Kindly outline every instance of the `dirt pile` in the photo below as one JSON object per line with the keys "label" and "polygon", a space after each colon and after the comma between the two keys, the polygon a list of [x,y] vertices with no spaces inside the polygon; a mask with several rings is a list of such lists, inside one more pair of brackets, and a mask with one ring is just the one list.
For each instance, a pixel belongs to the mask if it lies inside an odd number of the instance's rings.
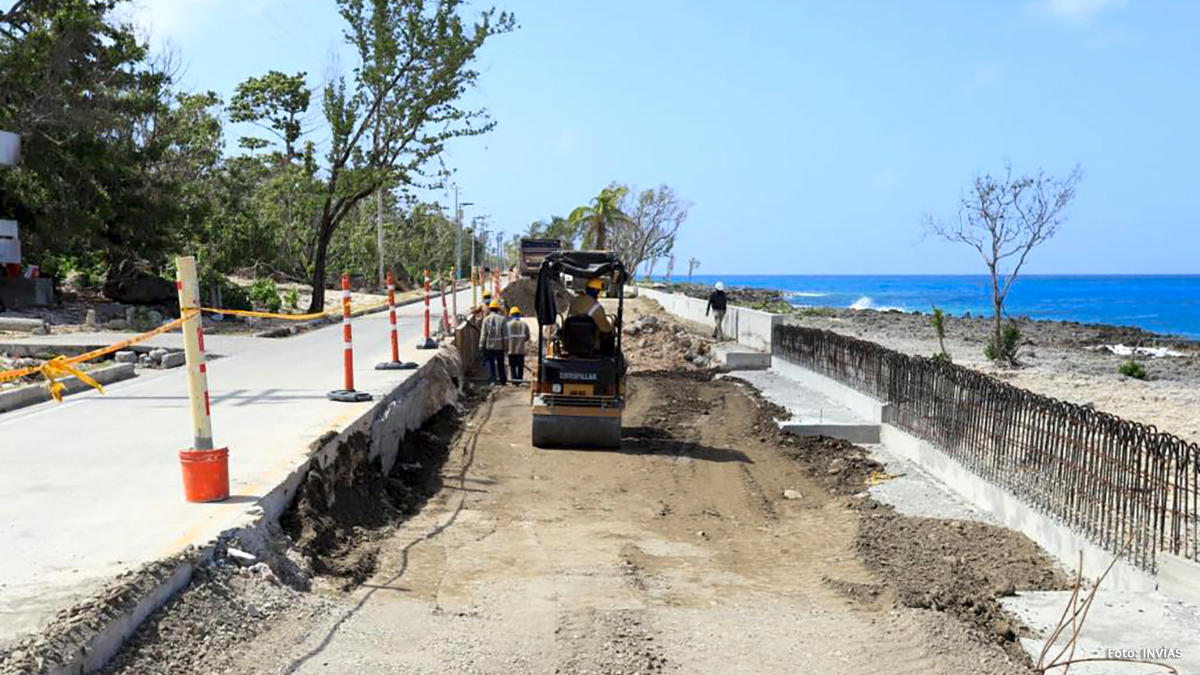
{"label": "dirt pile", "polygon": [[1003,643],[1013,656],[1024,657],[1024,652],[1014,640],[1021,627],[1001,607],[998,599],[1023,591],[1067,590],[1070,583],[1055,563],[1024,535],[1004,528],[982,523],[903,516],[886,507],[863,511],[857,547],[866,564],[896,590],[897,600],[905,606],[947,612],[976,629],[982,637]]}
{"label": "dirt pile", "polygon": [[714,367],[715,363],[712,352],[712,341],[689,332],[683,325],[651,313],[637,315],[626,327],[623,334],[623,349],[634,372],[706,369]]}
{"label": "dirt pile", "polygon": [[[535,298],[537,284],[535,279],[522,278],[505,287],[501,292],[501,299],[507,308],[518,306],[525,317],[536,317]],[[571,299],[572,295],[562,284],[556,281],[552,283],[556,304],[560,314],[564,311]]]}

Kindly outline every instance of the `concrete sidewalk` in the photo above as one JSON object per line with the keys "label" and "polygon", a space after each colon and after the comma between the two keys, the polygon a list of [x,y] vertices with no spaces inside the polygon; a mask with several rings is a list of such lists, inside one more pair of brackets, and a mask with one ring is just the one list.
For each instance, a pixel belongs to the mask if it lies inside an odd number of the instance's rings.
{"label": "concrete sidewalk", "polygon": [[[325,399],[327,391],[342,388],[342,330],[337,324],[287,339],[271,340],[236,337],[226,345],[214,335],[213,350],[227,355],[208,364],[215,443],[230,447],[231,499],[218,504],[196,505],[183,501],[178,452],[192,443],[185,369],[159,371],[107,388],[107,395],[79,394],[60,404],[42,404],[0,416],[0,550],[0,644],[42,627],[60,611],[99,591],[116,575],[209,541],[225,530],[251,522],[262,513],[259,501],[307,462],[313,443],[329,432],[341,432],[371,412],[376,403],[338,404]],[[386,312],[354,320],[356,387],[379,398],[393,393],[414,371],[375,371],[373,365],[390,357]],[[398,309],[402,358],[424,364],[438,350],[416,350],[424,305],[417,304]],[[468,307],[470,291],[459,294],[460,310]],[[434,306],[434,324],[440,317],[440,303]]]}

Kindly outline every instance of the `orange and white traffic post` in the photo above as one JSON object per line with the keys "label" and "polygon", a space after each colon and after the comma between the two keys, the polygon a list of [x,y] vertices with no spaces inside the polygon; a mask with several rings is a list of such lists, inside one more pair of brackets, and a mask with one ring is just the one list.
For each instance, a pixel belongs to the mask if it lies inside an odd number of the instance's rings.
{"label": "orange and white traffic post", "polygon": [[439,286],[442,310],[441,321],[442,329],[444,334],[449,334],[451,330],[446,299],[446,294],[445,277],[439,275]]}
{"label": "orange and white traffic post", "polygon": [[395,300],[395,285],[393,272],[389,270],[386,277],[389,312],[390,342],[391,350],[391,360],[376,365],[376,370],[393,370],[412,369],[417,367],[417,363],[400,361],[399,352],[399,346]]}
{"label": "orange and white traffic post", "polygon": [[453,269],[451,272],[451,310],[453,323],[456,327],[460,320],[460,316],[457,310],[457,288],[458,278]]}
{"label": "orange and white traffic post", "polygon": [[344,344],[343,353],[344,389],[330,391],[326,396],[331,400],[342,402],[360,402],[369,401],[373,398],[368,392],[356,391],[354,385],[353,357],[351,315],[350,278],[347,273],[342,274],[343,339]]}
{"label": "orange and white traffic post", "polygon": [[228,499],[229,493],[228,448],[214,448],[211,420],[211,407],[207,378],[199,287],[194,256],[177,257],[177,287],[182,323],[193,432],[193,448],[179,452],[183,479],[185,498],[190,502],[213,502]]}
{"label": "orange and white traffic post", "polygon": [[436,342],[432,339],[431,332],[431,311],[430,307],[431,293],[431,283],[429,270],[426,268],[424,272],[424,335],[423,339],[417,346],[418,349],[432,349],[437,347]]}

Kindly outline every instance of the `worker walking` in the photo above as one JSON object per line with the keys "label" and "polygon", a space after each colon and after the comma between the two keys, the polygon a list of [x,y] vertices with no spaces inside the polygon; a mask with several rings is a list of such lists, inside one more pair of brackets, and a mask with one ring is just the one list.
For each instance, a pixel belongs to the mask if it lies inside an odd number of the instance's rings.
{"label": "worker walking", "polygon": [[506,321],[500,310],[500,303],[496,300],[492,300],[488,306],[489,313],[483,321],[480,332],[479,347],[484,355],[488,370],[488,384],[506,384],[507,379],[505,365],[505,345]]}
{"label": "worker walking", "polygon": [[713,333],[713,338],[719,340],[724,340],[723,323],[726,314],[727,306],[727,298],[722,281],[715,284],[715,290],[710,294],[706,308],[706,316],[708,316],[711,309],[715,325]]}
{"label": "worker walking", "polygon": [[530,330],[527,324],[523,321],[520,308],[515,306],[510,309],[506,329],[508,363],[510,370],[510,375],[514,384],[518,384],[524,377],[524,368],[526,348],[530,338]]}
{"label": "worker walking", "polygon": [[570,302],[568,310],[568,316],[590,316],[595,322],[600,334],[609,334],[613,333],[613,327],[598,299],[599,294],[604,288],[603,281],[599,278],[588,279],[585,289],[585,294],[576,295]]}

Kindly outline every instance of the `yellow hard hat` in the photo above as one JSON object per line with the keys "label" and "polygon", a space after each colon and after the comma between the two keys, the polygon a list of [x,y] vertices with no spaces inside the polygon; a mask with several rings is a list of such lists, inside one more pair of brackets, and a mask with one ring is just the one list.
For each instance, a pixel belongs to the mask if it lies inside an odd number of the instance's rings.
{"label": "yellow hard hat", "polygon": [[604,286],[603,280],[599,278],[593,278],[588,280],[587,285],[586,283],[587,288],[590,288],[598,290],[603,290]]}
{"label": "yellow hard hat", "polygon": [[485,300],[490,298],[493,296],[492,295],[491,291],[485,290],[482,295],[482,296]]}
{"label": "yellow hard hat", "polygon": [[498,309],[500,308],[500,304],[498,300],[493,300],[489,303],[488,307],[494,309]]}
{"label": "yellow hard hat", "polygon": [[520,315],[521,311],[519,307],[515,306],[511,308],[510,307],[509,314],[512,315]]}

